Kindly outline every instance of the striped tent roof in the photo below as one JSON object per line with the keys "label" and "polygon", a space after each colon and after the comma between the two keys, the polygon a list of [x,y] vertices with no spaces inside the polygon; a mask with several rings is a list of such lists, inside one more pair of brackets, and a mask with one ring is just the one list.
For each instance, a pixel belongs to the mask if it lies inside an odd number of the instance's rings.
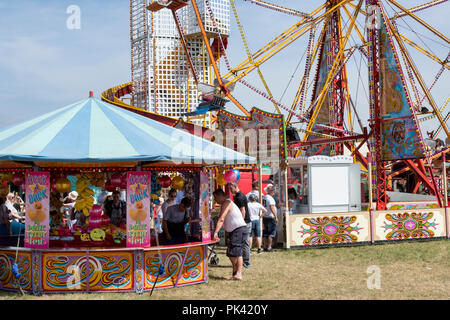
{"label": "striped tent roof", "polygon": [[181,162],[189,164],[194,163],[200,165],[211,164],[238,164],[255,163],[255,159],[183,131],[109,104],[92,97],[38,117],[0,130],[0,161],[28,161],[86,163],[135,161],[146,162]]}

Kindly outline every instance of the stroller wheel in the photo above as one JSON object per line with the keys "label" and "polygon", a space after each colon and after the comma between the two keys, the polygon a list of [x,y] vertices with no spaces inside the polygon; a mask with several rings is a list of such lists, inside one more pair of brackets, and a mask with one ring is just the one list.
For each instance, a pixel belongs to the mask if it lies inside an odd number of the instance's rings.
{"label": "stroller wheel", "polygon": [[218,265],[219,263],[219,257],[215,256],[213,256],[212,258],[211,256],[210,263],[213,265]]}

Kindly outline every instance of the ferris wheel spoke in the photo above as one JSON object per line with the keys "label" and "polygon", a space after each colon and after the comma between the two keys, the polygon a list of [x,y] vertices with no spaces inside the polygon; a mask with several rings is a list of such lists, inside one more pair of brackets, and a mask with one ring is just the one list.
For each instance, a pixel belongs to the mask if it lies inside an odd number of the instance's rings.
{"label": "ferris wheel spoke", "polygon": [[[412,13],[413,13],[427,9],[436,5],[444,3],[448,1],[449,0],[434,0],[427,3],[422,4],[409,9],[407,10]],[[396,12],[393,17],[390,18],[391,21],[393,21],[397,19],[409,15],[405,12]]]}
{"label": "ferris wheel spoke", "polygon": [[265,1],[259,0],[243,0],[249,2],[275,11],[284,13],[301,17],[306,18],[312,18],[309,14],[296,10],[273,4]]}
{"label": "ferris wheel spoke", "polygon": [[[325,83],[320,93],[317,97],[316,103],[313,103],[314,109],[307,127],[307,130],[311,130],[317,118],[321,108],[323,104],[324,99],[329,86],[330,86],[331,82],[334,77],[341,69],[350,56],[353,54],[354,50],[352,50],[347,56],[347,58],[344,62],[344,50],[350,37],[351,32],[355,24],[357,15],[359,14],[361,6],[362,6],[363,0],[360,0],[357,7],[355,9],[352,17],[351,22],[344,37],[342,42],[342,46],[339,51],[333,63],[331,70]],[[303,138],[302,142],[306,142],[309,136],[310,135],[306,132]]]}
{"label": "ferris wheel spoke", "polygon": [[[313,27],[327,18],[327,16],[338,10],[340,6],[350,1],[351,0],[343,0],[327,11],[312,20],[308,19],[303,19],[290,28],[272,41],[256,52],[253,56],[255,63],[252,64],[249,59],[246,60],[223,77],[225,79],[230,79],[232,75],[236,77],[231,79],[229,84],[235,83],[237,80],[247,75],[251,72],[264,63],[298,39],[306,33]],[[312,12],[310,15],[313,16],[319,12],[324,6],[323,4],[322,6]],[[246,67],[239,75],[235,75],[233,72],[238,69],[242,69]],[[306,26],[300,29],[299,28],[306,24]],[[260,57],[262,57],[259,60],[255,60]]]}
{"label": "ferris wheel spoke", "polygon": [[[244,29],[241,23],[236,6],[235,5],[234,0],[229,0],[232,8],[237,25],[240,32],[241,38],[248,58],[251,63],[254,63],[252,55],[245,34]],[[271,91],[258,65],[257,70],[257,72],[266,90],[268,95],[273,99],[273,96]],[[276,103],[274,103],[275,108],[280,115],[281,113]]]}
{"label": "ferris wheel spoke", "polygon": [[450,44],[450,39],[446,36],[440,32],[428,23],[422,19],[420,18],[412,12],[398,3],[394,0],[386,0],[388,1],[399,9],[407,15],[414,19],[414,20],[422,25],[434,34],[443,40],[447,43]]}
{"label": "ferris wheel spoke", "polygon": [[423,48],[402,34],[399,33],[399,35],[402,39],[404,41],[409,45],[417,50],[421,53],[443,66],[444,68],[449,69],[450,69],[450,65],[448,61],[439,59],[437,56]]}

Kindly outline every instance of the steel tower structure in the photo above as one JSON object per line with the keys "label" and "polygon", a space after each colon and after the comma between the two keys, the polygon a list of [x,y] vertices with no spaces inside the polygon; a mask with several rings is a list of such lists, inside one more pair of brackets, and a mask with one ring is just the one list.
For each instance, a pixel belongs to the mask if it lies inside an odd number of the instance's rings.
{"label": "steel tower structure", "polygon": [[[194,111],[198,104],[197,81],[201,83],[212,84],[214,80],[211,64],[194,10],[190,2],[176,11],[166,10],[146,10],[154,3],[164,5],[166,1],[130,0],[131,54],[132,86],[133,84],[132,104],[137,107],[169,117],[178,118],[184,113]],[[222,38],[227,38],[230,33],[230,9],[228,0],[209,0],[209,5]],[[197,3],[209,39],[213,40],[218,37],[207,6],[206,0],[202,0]],[[187,119],[193,123],[207,127],[211,126],[211,116],[208,114]],[[191,60],[187,59],[183,44],[187,45]],[[192,61],[193,69],[188,65]]]}

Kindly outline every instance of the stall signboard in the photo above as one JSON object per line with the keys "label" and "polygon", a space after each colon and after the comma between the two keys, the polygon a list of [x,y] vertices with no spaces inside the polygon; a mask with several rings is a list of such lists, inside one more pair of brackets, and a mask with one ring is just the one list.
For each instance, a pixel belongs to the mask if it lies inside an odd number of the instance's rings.
{"label": "stall signboard", "polygon": [[286,134],[284,119],[284,115],[269,113],[254,107],[250,112],[250,116],[242,116],[234,114],[224,110],[220,110],[217,114],[217,128],[214,132],[212,140],[216,143],[239,152],[252,156],[263,162],[277,162],[287,157]]}
{"label": "stall signboard", "polygon": [[150,180],[149,173],[139,172],[128,172],[127,179],[127,247],[145,247],[150,246],[150,212],[151,208],[150,187]]}
{"label": "stall signboard", "polygon": [[201,172],[200,177],[200,201],[201,215],[202,223],[201,221],[202,233],[202,241],[207,241],[211,240],[210,219],[211,221],[210,210],[209,187],[209,176],[207,172]]}
{"label": "stall signboard", "polygon": [[27,174],[25,184],[26,208],[25,231],[25,247],[36,249],[45,249],[49,247],[49,216],[50,182],[50,174],[47,172],[32,172]]}

